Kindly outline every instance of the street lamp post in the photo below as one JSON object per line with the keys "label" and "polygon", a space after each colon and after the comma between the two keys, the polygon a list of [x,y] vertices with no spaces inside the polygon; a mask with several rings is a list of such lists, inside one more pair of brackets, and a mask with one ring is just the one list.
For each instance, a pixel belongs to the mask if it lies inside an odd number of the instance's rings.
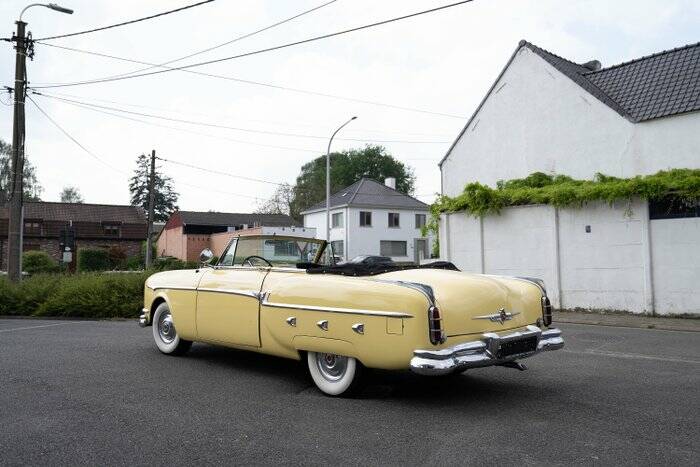
{"label": "street lamp post", "polygon": [[[352,121],[358,117],[354,116],[339,127],[332,135],[329,141],[327,150],[326,165],[326,240],[330,243],[330,185],[330,152],[331,146],[333,139],[338,132]],[[333,261],[331,258],[331,264]]]}
{"label": "street lamp post", "polygon": [[34,3],[27,6],[21,11],[18,21],[16,21],[17,31],[13,39],[16,43],[16,61],[14,91],[14,106],[11,166],[11,187],[9,207],[8,246],[8,277],[13,281],[18,281],[21,277],[22,234],[23,226],[23,179],[24,157],[25,119],[26,69],[26,55],[30,40],[26,39],[25,30],[27,23],[22,21],[22,17],[26,10],[34,6],[41,6],[64,13],[72,14],[73,10],[59,6],[53,3],[47,4]]}

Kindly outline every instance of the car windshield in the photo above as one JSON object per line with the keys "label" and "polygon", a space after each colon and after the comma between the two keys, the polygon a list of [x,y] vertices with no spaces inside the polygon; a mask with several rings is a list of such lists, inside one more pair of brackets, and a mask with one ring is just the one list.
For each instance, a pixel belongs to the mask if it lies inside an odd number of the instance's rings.
{"label": "car windshield", "polygon": [[[310,238],[276,237],[248,237],[242,236],[232,243],[228,251],[220,264],[225,265],[241,265],[245,262],[257,266],[265,266],[269,265],[281,267],[295,267],[300,263],[314,263],[319,250],[324,246],[324,241]],[[323,258],[317,262],[324,265]]]}

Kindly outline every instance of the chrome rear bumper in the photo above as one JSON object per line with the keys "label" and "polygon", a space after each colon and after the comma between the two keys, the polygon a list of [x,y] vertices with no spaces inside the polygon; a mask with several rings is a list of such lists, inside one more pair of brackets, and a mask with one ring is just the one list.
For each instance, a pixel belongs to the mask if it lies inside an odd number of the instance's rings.
{"label": "chrome rear bumper", "polygon": [[[560,330],[555,328],[543,330],[536,326],[528,325],[525,330],[517,331],[507,334],[484,333],[480,340],[462,343],[451,347],[438,350],[415,350],[409,366],[413,372],[424,375],[441,375],[466,369],[505,364],[520,359],[529,357],[543,351],[560,350],[564,345]],[[516,353],[510,353],[505,357],[498,357],[504,346],[517,344],[530,339],[536,339],[536,345],[533,350],[529,350]]]}

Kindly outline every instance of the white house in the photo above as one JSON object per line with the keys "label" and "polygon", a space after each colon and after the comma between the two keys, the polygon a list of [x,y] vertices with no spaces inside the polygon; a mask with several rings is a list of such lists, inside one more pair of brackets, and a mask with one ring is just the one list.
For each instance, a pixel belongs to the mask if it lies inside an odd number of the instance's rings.
{"label": "white house", "polygon": [[[453,196],[460,194],[467,183],[477,181],[494,187],[498,181],[524,177],[536,171],[590,180],[598,173],[627,178],[673,168],[700,168],[700,43],[673,49],[603,69],[597,60],[579,65],[522,40],[507,64],[441,162],[442,194]],[[440,256],[468,271],[544,277],[556,307],[618,310],[664,314],[700,314],[700,207],[681,208],[634,199],[613,204],[592,204],[579,209],[557,209],[550,206],[526,206],[507,208],[500,215],[475,218],[461,212],[442,216],[440,230]]]}
{"label": "white house", "polygon": [[[334,255],[347,260],[359,255],[376,255],[389,256],[395,261],[401,262],[418,261],[429,258],[432,246],[430,237],[421,236],[421,227],[425,225],[429,211],[429,206],[422,202],[395,189],[395,178],[389,178],[382,184],[370,179],[363,178],[357,182],[331,195],[331,225],[330,240],[333,247]],[[317,237],[326,239],[326,205],[325,200],[302,212],[304,219],[304,227],[316,229]]]}

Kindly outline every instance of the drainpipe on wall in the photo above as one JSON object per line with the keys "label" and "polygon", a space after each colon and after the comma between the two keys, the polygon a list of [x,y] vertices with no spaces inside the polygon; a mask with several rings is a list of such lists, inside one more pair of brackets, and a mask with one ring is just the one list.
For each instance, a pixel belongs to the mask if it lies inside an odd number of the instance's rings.
{"label": "drainpipe on wall", "polygon": [[640,211],[642,218],[642,238],[644,273],[644,305],[645,311],[650,312],[652,316],[656,315],[655,309],[653,276],[652,259],[652,250],[650,230],[650,225],[649,204],[647,200],[641,200],[642,208]]}
{"label": "drainpipe on wall", "polygon": [[553,246],[553,257],[554,286],[557,294],[554,306],[556,308],[561,309],[563,305],[561,282],[561,268],[560,249],[559,212],[558,207],[554,207],[553,220],[553,233],[554,237]]}

